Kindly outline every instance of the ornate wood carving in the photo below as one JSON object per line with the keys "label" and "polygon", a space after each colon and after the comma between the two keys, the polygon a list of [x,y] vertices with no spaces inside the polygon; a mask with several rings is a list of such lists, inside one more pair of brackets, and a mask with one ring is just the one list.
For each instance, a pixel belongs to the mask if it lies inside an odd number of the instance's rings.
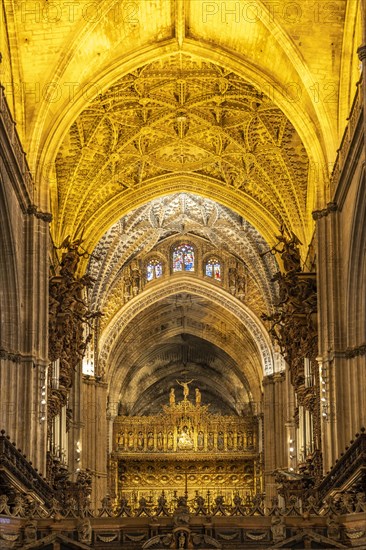
{"label": "ornate wood carving", "polygon": [[[74,374],[80,364],[92,335],[85,336],[85,327],[92,328],[92,322],[99,314],[90,311],[87,304],[84,291],[90,287],[93,281],[88,274],[78,278],[77,271],[80,258],[89,254],[81,248],[82,239],[72,241],[68,236],[59,248],[63,250],[60,262],[55,275],[49,280],[49,357],[51,361],[47,404],[48,408],[48,436],[51,437],[52,425],[53,420],[67,403],[68,394],[73,384]],[[57,478],[59,465],[58,460],[54,461],[49,455],[48,468],[48,475],[51,481]],[[70,421],[70,410],[68,410],[68,424]]]}
{"label": "ornate wood carving", "polygon": [[[275,305],[275,312],[270,315],[263,314],[262,319],[269,323],[269,332],[273,340],[279,347],[289,367],[291,382],[294,387],[297,397],[297,403],[312,413],[314,429],[314,446],[315,452],[313,458],[309,456],[307,462],[304,466],[304,471],[311,470],[311,474],[319,480],[322,474],[321,467],[320,446],[321,438],[320,415],[320,384],[318,366],[316,359],[318,347],[317,320],[317,301],[316,274],[303,271],[299,249],[300,243],[295,234],[287,235],[284,227],[281,225],[280,234],[277,238],[277,243],[266,253],[280,253],[284,271],[276,274],[272,280],[277,282],[279,291],[278,299]],[[298,410],[295,414],[295,420],[298,425]]]}

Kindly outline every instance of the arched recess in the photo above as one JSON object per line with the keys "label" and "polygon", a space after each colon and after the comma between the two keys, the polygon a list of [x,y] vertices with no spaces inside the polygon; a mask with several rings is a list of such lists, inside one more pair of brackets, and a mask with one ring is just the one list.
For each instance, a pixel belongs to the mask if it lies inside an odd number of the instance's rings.
{"label": "arched recess", "polygon": [[[165,262],[165,268],[162,275],[164,279],[170,276],[170,258],[167,246],[180,238],[182,226],[175,222],[184,219],[185,238],[192,238],[203,255],[206,250],[208,254],[221,253],[224,264],[222,285],[229,293],[229,264],[234,264],[240,259],[244,268],[245,276],[245,292],[251,294],[255,287],[257,296],[261,294],[259,300],[253,297],[245,302],[257,315],[270,309],[276,298],[276,288],[271,280],[279,268],[275,258],[272,254],[260,254],[267,249],[266,241],[248,222],[228,209],[210,199],[203,199],[201,195],[178,193],[147,203],[137,210],[133,210],[111,227],[98,243],[88,264],[88,273],[95,282],[89,294],[89,300],[93,308],[104,312],[100,328],[101,332],[121,307],[121,296],[124,296],[124,275],[133,254],[136,259],[142,258],[143,262],[155,252],[160,251],[160,259]],[[191,277],[203,277],[207,282],[214,283],[204,276],[203,265],[199,261],[198,270]],[[151,288],[151,284],[147,282],[142,286]],[[146,272],[142,271],[142,278],[146,277]]]}
{"label": "arched recess", "polygon": [[350,244],[348,261],[347,302],[347,317],[346,321],[347,333],[347,347],[352,348],[365,343],[366,327],[366,290],[365,286],[366,274],[366,255],[365,251],[366,235],[366,188],[365,184],[366,172],[365,164],[363,164],[358,187],[353,215],[349,242]]}
{"label": "arched recess", "polygon": [[[322,142],[319,138],[318,127],[322,126],[313,110],[314,104],[308,108],[301,108],[297,102],[289,101],[283,87],[280,82],[275,82],[255,66],[248,64],[245,60],[234,53],[229,54],[218,46],[204,45],[197,41],[190,40],[185,43],[183,51],[202,59],[216,63],[221,63],[224,67],[247,80],[261,90],[274,86],[276,90],[274,101],[288,118],[298,132],[303,142],[309,157],[311,168],[309,172],[309,198],[307,202],[308,214],[307,226],[304,233],[301,237],[305,242],[309,242],[313,226],[310,214],[315,205],[315,201],[322,202],[325,178],[327,177],[327,163]],[[36,176],[41,195],[39,201],[42,205],[48,198],[48,185],[51,180],[52,210],[57,218],[57,195],[56,182],[53,172],[54,163],[58,147],[64,138],[68,129],[85,107],[87,103],[81,90],[75,97],[72,103],[68,102],[60,112],[59,116],[54,118],[44,141],[37,146],[39,154],[32,151],[32,163],[38,157]],[[97,87],[99,93],[103,92],[111,86],[122,76],[148,63],[168,56],[178,51],[174,40],[157,46],[149,46],[126,56],[122,56],[106,69],[98,74]],[[248,211],[240,213],[250,219],[250,207]],[[120,203],[117,198],[119,209],[124,207],[124,198]],[[111,219],[113,214],[108,212],[107,217]],[[50,107],[45,105],[45,110]],[[38,134],[43,126],[41,125]]]}
{"label": "arched recess", "polygon": [[[178,364],[179,360],[174,360],[178,352],[169,355],[170,360],[155,371],[149,368],[148,363],[154,360],[154,355],[180,337],[185,346],[189,336],[200,339],[202,349],[206,348],[206,357],[199,360],[188,376],[194,378],[207,378],[207,374],[201,370],[202,359],[206,363],[210,355],[214,355],[217,359],[225,355],[225,363],[219,371],[223,376],[226,372],[227,379],[220,382],[216,375],[212,375],[212,384],[216,385],[217,391],[223,392],[225,387],[230,392],[236,388],[245,390],[251,402],[260,403],[262,396],[262,368],[257,346],[248,332],[237,325],[237,318],[227,311],[220,310],[221,314],[220,321],[225,327],[221,329],[209,323],[217,312],[217,305],[212,301],[209,306],[206,299],[203,308],[208,330],[200,330],[197,326],[202,325],[202,316],[196,315],[190,311],[185,314],[186,322],[184,327],[175,325],[168,317],[169,313],[163,310],[163,324],[161,325],[159,310],[164,300],[159,300],[136,315],[133,320],[120,335],[113,348],[113,360],[108,371],[109,395],[111,402],[118,402],[118,394],[128,392],[128,400],[132,402],[136,399],[136,392],[145,391],[146,387],[157,383],[160,379],[168,377],[170,365],[172,361]],[[180,366],[191,363],[187,354],[185,360],[181,357]],[[198,297],[185,294],[186,298],[194,300]],[[155,325],[149,324],[152,316],[156,321]]]}
{"label": "arched recess", "polygon": [[8,200],[6,193],[6,183],[1,177],[0,182],[0,254],[1,260],[0,267],[0,348],[13,353],[19,352],[20,348],[20,335],[21,325],[20,310],[19,279],[18,275],[21,264],[15,244],[13,225],[9,209]]}
{"label": "arched recess", "polygon": [[220,289],[212,290],[212,285],[203,281],[194,280],[185,275],[179,275],[179,277],[173,278],[167,282],[157,284],[151,289],[137,296],[126,304],[112,320],[101,336],[99,343],[99,354],[98,361],[100,369],[108,380],[115,367],[113,358],[120,334],[132,322],[136,316],[148,306],[165,298],[181,293],[188,293],[213,302],[220,307],[229,312],[243,325],[251,336],[261,360],[262,373],[258,373],[259,379],[274,372],[274,363],[272,346],[267,333],[260,320],[243,304]]}
{"label": "arched recess", "polygon": [[[206,333],[200,335],[191,327],[185,328],[183,333],[178,327],[147,337],[137,352],[136,347],[133,355],[127,353],[122,361],[118,362],[109,383],[109,402],[117,402],[119,398],[129,412],[141,408],[146,409],[150,399],[145,397],[149,394],[154,401],[154,406],[166,403],[167,387],[175,386],[176,378],[183,376],[196,381],[202,392],[211,396],[210,402],[219,401],[221,405],[226,402],[226,407],[240,414],[243,403],[260,404],[262,396],[261,382],[254,371],[257,365],[255,360],[248,364],[248,354],[244,343],[241,349],[239,344],[235,350],[220,339]],[[119,356],[122,351],[120,345],[116,352]],[[141,335],[136,336],[141,341]]]}

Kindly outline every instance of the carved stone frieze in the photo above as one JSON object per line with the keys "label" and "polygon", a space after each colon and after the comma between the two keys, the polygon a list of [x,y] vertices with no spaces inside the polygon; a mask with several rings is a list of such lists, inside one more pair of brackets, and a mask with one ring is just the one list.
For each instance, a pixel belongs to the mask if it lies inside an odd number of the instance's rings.
{"label": "carved stone frieze", "polygon": [[347,358],[353,358],[365,355],[366,353],[366,344],[361,344],[363,345],[353,347],[351,348],[347,348],[344,353]]}
{"label": "carved stone frieze", "polygon": [[11,361],[15,363],[20,363],[22,359],[22,355],[19,353],[17,353],[11,352],[2,348],[0,348],[0,359],[7,360]]}

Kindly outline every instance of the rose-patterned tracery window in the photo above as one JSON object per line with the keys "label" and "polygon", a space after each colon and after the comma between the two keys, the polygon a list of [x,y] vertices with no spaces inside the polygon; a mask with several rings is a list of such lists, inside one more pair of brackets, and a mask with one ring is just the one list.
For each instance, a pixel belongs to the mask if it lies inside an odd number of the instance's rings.
{"label": "rose-patterned tracery window", "polygon": [[148,263],[146,267],[146,278],[147,282],[151,281],[158,278],[162,276],[163,272],[163,267],[162,262],[158,259],[151,259]]}
{"label": "rose-patterned tracery window", "polygon": [[221,281],[222,274],[221,273],[221,263],[219,259],[215,257],[211,257],[206,261],[205,268],[205,275],[214,279],[218,281]]}
{"label": "rose-patterned tracery window", "polygon": [[180,244],[173,249],[172,260],[173,272],[188,271],[194,272],[195,268],[194,265],[195,261],[194,254],[194,249],[192,245],[186,244]]}

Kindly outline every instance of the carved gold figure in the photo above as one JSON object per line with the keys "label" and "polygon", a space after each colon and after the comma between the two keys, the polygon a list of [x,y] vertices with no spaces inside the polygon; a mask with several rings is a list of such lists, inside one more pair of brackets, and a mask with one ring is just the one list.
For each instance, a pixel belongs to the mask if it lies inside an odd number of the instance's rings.
{"label": "carved gold figure", "polygon": [[184,399],[187,399],[189,394],[189,384],[193,382],[195,380],[193,379],[189,380],[191,381],[185,382],[181,382],[177,380],[177,383],[183,387],[183,393]]}

